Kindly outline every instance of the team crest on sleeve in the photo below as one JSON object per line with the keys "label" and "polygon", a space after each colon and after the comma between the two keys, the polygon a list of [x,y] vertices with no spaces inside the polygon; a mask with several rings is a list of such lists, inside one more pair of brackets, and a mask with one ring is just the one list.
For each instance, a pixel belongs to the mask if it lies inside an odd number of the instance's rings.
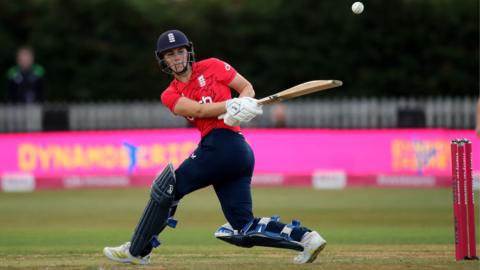
{"label": "team crest on sleeve", "polygon": [[200,86],[200,87],[204,87],[206,85],[206,81],[203,75],[200,75],[198,78],[198,82]]}

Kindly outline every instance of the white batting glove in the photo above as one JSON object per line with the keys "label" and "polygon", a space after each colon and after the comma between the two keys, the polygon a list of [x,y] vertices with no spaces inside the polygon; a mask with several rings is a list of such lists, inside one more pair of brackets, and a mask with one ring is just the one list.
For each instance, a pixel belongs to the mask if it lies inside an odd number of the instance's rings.
{"label": "white batting glove", "polygon": [[218,119],[223,119],[225,124],[231,126],[240,126],[240,121],[236,120],[232,115],[225,113],[219,116],[218,115]]}
{"label": "white batting glove", "polygon": [[227,101],[226,103],[227,115],[231,116],[235,119],[241,122],[247,122],[251,121],[255,117],[263,113],[262,106],[258,105],[255,99],[248,97],[244,97],[240,98],[235,98]]}
{"label": "white batting glove", "polygon": [[229,114],[226,114],[224,118],[224,122],[226,125],[233,126],[240,126],[241,122]]}
{"label": "white batting glove", "polygon": [[227,100],[226,103],[225,107],[226,107],[227,114],[234,115],[238,114],[240,112],[242,105],[242,103],[240,99],[238,98],[232,98],[234,99]]}
{"label": "white batting glove", "polygon": [[256,99],[249,97],[245,97],[241,98],[243,102],[243,110],[245,110],[251,113],[252,114],[254,114],[254,118],[255,116],[263,114],[263,112],[262,105],[260,105],[258,104]]}

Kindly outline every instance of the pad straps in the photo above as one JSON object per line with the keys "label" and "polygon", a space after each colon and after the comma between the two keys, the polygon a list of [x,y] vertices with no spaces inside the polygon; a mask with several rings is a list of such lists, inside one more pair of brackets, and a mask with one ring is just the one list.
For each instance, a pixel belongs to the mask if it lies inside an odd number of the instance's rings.
{"label": "pad straps", "polygon": [[271,237],[280,237],[286,240],[290,241],[294,241],[290,236],[294,228],[300,227],[300,221],[294,218],[291,223],[285,225],[280,233],[271,232],[266,229],[269,223],[273,221],[274,222],[280,222],[280,216],[273,216],[271,217],[264,217],[260,218],[260,219],[255,227],[255,229],[251,230],[252,225],[254,224],[254,220],[251,221],[244,226],[240,232],[240,234],[247,235],[257,233],[265,234]]}

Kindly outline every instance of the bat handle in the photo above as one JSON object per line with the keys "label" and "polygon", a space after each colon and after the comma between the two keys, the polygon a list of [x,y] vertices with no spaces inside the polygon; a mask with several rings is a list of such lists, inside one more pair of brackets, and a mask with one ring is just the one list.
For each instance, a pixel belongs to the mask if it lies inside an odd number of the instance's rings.
{"label": "bat handle", "polygon": [[271,95],[273,96],[268,96],[261,99],[257,100],[257,104],[261,105],[265,105],[275,103],[280,102],[282,99],[275,95]]}

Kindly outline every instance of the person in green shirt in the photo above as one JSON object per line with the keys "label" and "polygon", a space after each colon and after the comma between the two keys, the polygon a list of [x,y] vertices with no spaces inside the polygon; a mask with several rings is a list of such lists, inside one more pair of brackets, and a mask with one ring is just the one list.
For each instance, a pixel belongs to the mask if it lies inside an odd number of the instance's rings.
{"label": "person in green shirt", "polygon": [[24,45],[17,50],[16,59],[16,65],[7,70],[7,102],[16,103],[39,103],[45,101],[45,71],[43,67],[34,62],[34,52],[32,48]]}

